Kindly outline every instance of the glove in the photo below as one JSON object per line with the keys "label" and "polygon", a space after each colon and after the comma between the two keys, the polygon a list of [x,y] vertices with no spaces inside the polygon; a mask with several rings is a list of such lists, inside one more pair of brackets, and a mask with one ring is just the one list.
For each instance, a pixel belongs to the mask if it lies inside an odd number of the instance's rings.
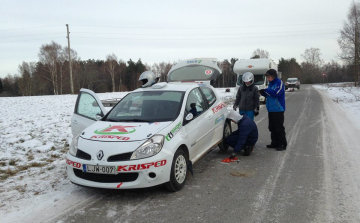
{"label": "glove", "polygon": [[233,105],[233,110],[236,111],[237,105]]}
{"label": "glove", "polygon": [[262,89],[258,91],[261,95],[263,95],[265,90],[266,89]]}
{"label": "glove", "polygon": [[254,109],[254,116],[257,117],[255,116],[259,115],[259,108],[258,107]]}
{"label": "glove", "polygon": [[230,159],[234,159],[236,157],[237,153],[235,152],[231,154],[229,158]]}

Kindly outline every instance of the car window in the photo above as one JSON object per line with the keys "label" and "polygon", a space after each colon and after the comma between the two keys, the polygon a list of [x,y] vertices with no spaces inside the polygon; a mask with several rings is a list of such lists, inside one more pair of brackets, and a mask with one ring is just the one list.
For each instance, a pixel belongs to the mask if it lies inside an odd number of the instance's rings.
{"label": "car window", "polygon": [[101,110],[101,109],[96,100],[93,96],[85,92],[81,92],[80,97],[78,103],[77,109],[75,112],[78,114],[89,118],[95,120],[95,116],[98,115],[104,116]]}
{"label": "car window", "polygon": [[174,91],[149,91],[147,92],[134,92],[129,94],[122,99],[109,113],[104,120],[109,121],[135,121],[144,122],[142,121],[152,122],[171,121],[177,118],[179,113],[183,98],[184,92]]}
{"label": "car window", "polygon": [[185,111],[186,109],[187,113],[192,113],[194,117],[194,118],[198,116],[204,112],[205,108],[205,103],[203,99],[202,95],[199,88],[193,89],[189,94],[187,99]]}
{"label": "car window", "polygon": [[215,103],[216,99],[216,97],[213,91],[212,90],[212,89],[205,87],[201,87],[201,89],[206,98],[207,101],[209,105],[209,107],[213,105]]}

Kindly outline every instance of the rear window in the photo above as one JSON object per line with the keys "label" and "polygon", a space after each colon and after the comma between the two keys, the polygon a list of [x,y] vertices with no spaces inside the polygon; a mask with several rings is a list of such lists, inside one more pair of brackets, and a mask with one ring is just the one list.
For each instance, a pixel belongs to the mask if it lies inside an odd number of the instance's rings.
{"label": "rear window", "polygon": [[210,67],[198,65],[192,65],[188,66],[182,67],[173,71],[169,74],[169,81],[194,81],[207,80],[211,80],[215,78],[220,74],[218,70]]}

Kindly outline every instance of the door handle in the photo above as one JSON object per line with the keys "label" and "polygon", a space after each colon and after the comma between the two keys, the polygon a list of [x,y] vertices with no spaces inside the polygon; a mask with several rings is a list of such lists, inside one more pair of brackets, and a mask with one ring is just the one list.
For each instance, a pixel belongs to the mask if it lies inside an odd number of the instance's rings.
{"label": "door handle", "polygon": [[78,121],[77,120],[73,120],[74,125],[75,124],[78,124]]}
{"label": "door handle", "polygon": [[213,116],[214,115],[209,115],[211,116],[208,116],[209,121]]}

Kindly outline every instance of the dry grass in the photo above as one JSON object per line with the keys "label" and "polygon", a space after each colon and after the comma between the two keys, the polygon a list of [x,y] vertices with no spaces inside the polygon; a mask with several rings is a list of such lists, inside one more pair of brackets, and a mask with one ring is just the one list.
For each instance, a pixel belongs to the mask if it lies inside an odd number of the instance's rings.
{"label": "dry grass", "polygon": [[38,167],[42,167],[48,164],[49,163],[47,163],[34,162],[29,164],[21,166],[18,166],[14,169],[9,168],[5,170],[0,170],[0,180],[5,180],[10,177],[11,177],[22,171],[28,170],[30,168]]}

